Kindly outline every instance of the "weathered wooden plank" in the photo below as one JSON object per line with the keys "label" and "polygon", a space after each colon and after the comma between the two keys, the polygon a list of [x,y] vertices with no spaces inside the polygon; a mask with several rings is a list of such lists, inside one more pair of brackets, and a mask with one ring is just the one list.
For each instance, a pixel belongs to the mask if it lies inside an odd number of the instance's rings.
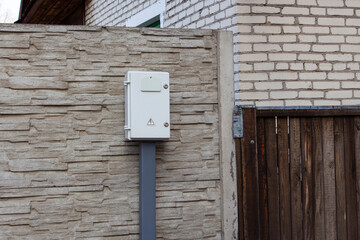
{"label": "weathered wooden plank", "polygon": [[336,197],[337,215],[336,220],[337,218],[337,239],[347,239],[347,232],[346,213],[346,209],[345,186],[344,151],[344,122],[343,118],[339,117],[334,117],[334,127],[335,159],[335,163],[336,185]]}
{"label": "weathered wooden plank", "polygon": [[315,214],[315,239],[325,239],[325,224],[324,201],[324,166],[323,162],[322,141],[322,124],[321,118],[312,118],[312,140],[313,146],[312,153],[312,157],[314,168],[314,180]]}
{"label": "weathered wooden plank", "polygon": [[322,129],[323,149],[324,171],[324,201],[325,223],[325,239],[334,240],[336,239],[336,202],[335,179],[335,170],[334,135],[334,127],[333,118],[327,117],[322,119]]}
{"label": "weathered wooden plank", "polygon": [[256,143],[257,139],[256,134],[256,110],[253,108],[243,108],[243,116],[244,136],[241,140],[242,161],[243,191],[243,204],[244,226],[244,239],[259,239],[259,221],[258,204],[259,203],[258,196],[258,178],[257,180],[258,169],[256,149]]}
{"label": "weathered wooden plank", "polygon": [[331,107],[319,107],[297,108],[289,108],[285,107],[277,108],[276,107],[269,109],[265,108],[261,108],[257,110],[257,117],[273,117],[275,116],[282,117],[292,116],[290,117],[318,117],[323,116],[321,117],[330,116],[349,116],[360,115],[360,106],[345,107],[341,106],[333,106]]}
{"label": "weathered wooden plank", "polygon": [[357,208],[358,220],[358,236],[360,236],[360,146],[360,117],[354,117],[354,135],[355,151],[356,171],[356,177],[357,183],[356,181],[357,187],[357,202],[358,210]]}
{"label": "weathered wooden plank", "polygon": [[268,213],[268,204],[267,171],[266,155],[265,142],[265,122],[264,118],[257,118],[257,133],[258,141],[257,139],[258,149],[258,165],[259,187],[259,213],[260,235],[260,239],[266,240],[269,238]]}
{"label": "weathered wooden plank", "polygon": [[292,231],[292,240],[303,240],[303,226],[302,222],[303,216],[302,208],[301,187],[301,153],[300,130],[300,118],[290,118],[290,130],[289,134],[290,140],[290,166],[291,200],[291,207],[292,217],[291,221]]}
{"label": "weathered wooden plank", "polygon": [[346,194],[347,228],[348,239],[358,239],[358,233],[357,226],[358,228],[357,209],[357,203],[356,180],[356,168],[354,142],[354,121],[353,117],[344,117],[344,150],[345,172],[345,188]]}
{"label": "weathered wooden plank", "polygon": [[290,183],[289,172],[289,163],[288,146],[289,148],[288,139],[288,129],[287,118],[281,117],[283,118],[278,118],[278,145],[277,143],[278,151],[279,177],[280,181],[280,223],[281,239],[291,239],[291,224],[291,214],[290,193],[290,188],[289,181]]}
{"label": "weathered wooden plank", "polygon": [[243,195],[242,176],[242,162],[241,143],[241,139],[235,139],[236,153],[237,178],[237,182],[238,210],[238,238],[239,240],[243,240],[244,238],[244,230],[243,201]]}
{"label": "weathered wooden plank", "polygon": [[315,217],[314,200],[314,179],[313,174],[314,176],[313,170],[314,171],[312,155],[312,149],[313,145],[311,135],[312,134],[311,127],[312,123],[310,118],[301,118],[301,146],[302,150],[303,174],[303,181],[302,185],[304,221],[303,225],[304,231],[304,239],[314,239],[314,225],[315,225],[314,221]]}
{"label": "weathered wooden plank", "polygon": [[268,198],[269,220],[269,239],[273,239],[276,240],[280,239],[280,235],[279,202],[279,178],[278,174],[277,151],[277,138],[276,133],[275,118],[265,118],[265,130],[266,134],[265,138],[266,142],[266,147],[267,169],[268,191]]}

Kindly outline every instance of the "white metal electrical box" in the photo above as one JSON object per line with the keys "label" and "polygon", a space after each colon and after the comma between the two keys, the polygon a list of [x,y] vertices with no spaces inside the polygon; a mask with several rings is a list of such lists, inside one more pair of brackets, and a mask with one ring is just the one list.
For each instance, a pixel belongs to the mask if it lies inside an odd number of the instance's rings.
{"label": "white metal electrical box", "polygon": [[124,84],[125,86],[125,138],[128,140],[165,140],[170,138],[170,98],[169,73],[165,72],[152,72],[130,71],[126,75]]}

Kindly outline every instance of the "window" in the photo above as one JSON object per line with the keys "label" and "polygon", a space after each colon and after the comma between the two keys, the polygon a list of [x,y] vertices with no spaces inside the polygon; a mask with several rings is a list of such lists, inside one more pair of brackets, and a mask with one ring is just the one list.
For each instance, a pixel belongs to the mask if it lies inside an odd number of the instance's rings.
{"label": "window", "polygon": [[165,0],[158,0],[157,2],[148,7],[134,15],[128,19],[126,21],[126,26],[129,27],[163,27],[163,13],[165,12],[166,6]]}

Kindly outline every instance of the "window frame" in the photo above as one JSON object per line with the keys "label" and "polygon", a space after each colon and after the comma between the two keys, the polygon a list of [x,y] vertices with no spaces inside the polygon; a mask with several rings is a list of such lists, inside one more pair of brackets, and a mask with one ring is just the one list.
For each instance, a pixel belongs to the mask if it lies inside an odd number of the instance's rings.
{"label": "window frame", "polygon": [[163,26],[163,13],[165,12],[166,8],[166,4],[165,0],[158,0],[157,2],[153,4],[132,16],[126,20],[125,25],[127,27],[145,27],[150,25],[157,21],[160,21],[160,28],[164,27]]}

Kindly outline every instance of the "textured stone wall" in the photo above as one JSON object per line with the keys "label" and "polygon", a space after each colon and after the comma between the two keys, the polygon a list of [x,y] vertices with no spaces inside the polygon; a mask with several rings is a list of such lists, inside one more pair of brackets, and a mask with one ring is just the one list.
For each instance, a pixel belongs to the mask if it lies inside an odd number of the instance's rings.
{"label": "textured stone wall", "polygon": [[217,43],[216,32],[211,30],[166,30],[60,26],[18,25],[0,25],[0,229],[0,238],[33,239],[63,239],[89,238],[138,239],[138,144],[124,141],[124,95],[123,80],[127,70],[166,71],[170,73],[171,91],[171,140],[157,144],[157,211],[157,239],[221,239],[219,145],[218,87],[217,64]]}
{"label": "textured stone wall", "polygon": [[359,31],[360,23],[360,1],[355,0],[238,0],[242,10],[239,19],[238,33],[235,40],[239,45],[238,53],[235,53],[235,62],[239,64],[239,70],[235,75],[236,99],[241,99],[241,104],[274,105],[341,105],[360,104],[360,75],[358,74],[360,57],[359,53],[360,45]]}

